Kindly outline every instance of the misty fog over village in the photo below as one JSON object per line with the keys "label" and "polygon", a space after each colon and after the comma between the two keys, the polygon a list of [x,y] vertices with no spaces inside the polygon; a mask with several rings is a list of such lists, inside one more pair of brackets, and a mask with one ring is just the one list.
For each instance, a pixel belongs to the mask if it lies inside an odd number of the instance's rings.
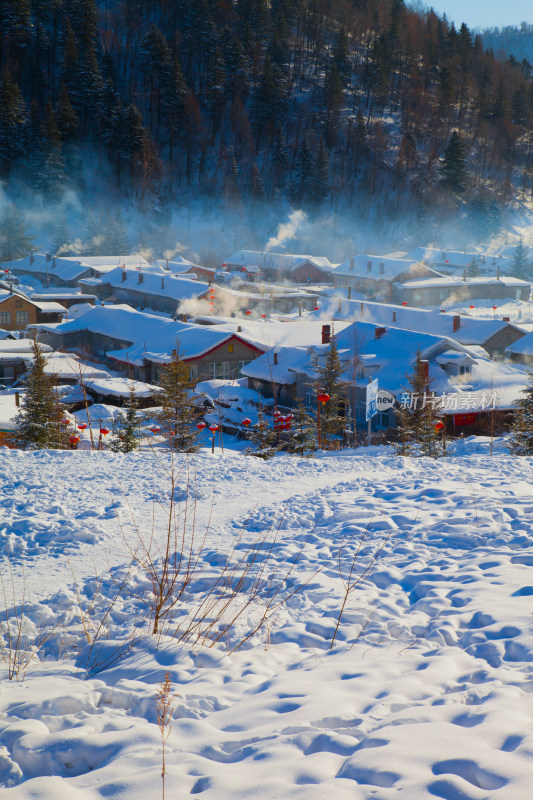
{"label": "misty fog over village", "polygon": [[533,787],[533,17],[518,26],[470,27],[422,3],[390,0],[0,0],[0,794],[8,800],[182,800],[196,794],[207,800],[531,800]]}

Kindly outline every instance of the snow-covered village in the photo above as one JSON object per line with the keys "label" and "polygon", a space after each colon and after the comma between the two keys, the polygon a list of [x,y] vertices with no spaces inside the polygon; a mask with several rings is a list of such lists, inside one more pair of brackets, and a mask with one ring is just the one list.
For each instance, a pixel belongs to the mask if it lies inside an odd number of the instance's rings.
{"label": "snow-covered village", "polygon": [[520,1],[475,3],[366,0],[332,4],[318,0],[52,0],[0,0],[0,791],[7,800],[182,800],[193,795],[212,800],[530,800],[533,793],[533,17]]}

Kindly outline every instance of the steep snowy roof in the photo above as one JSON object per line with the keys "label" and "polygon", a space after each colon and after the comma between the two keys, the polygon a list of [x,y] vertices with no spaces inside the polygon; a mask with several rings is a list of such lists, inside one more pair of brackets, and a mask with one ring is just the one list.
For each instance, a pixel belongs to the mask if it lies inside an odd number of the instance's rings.
{"label": "steep snowy roof", "polygon": [[514,342],[507,347],[505,353],[513,353],[525,355],[533,355],[533,331],[528,333],[522,338]]}
{"label": "steep snowy roof", "polygon": [[81,279],[80,284],[84,286],[110,286],[114,288],[125,289],[145,295],[152,295],[166,297],[177,302],[187,299],[201,297],[207,292],[209,287],[207,283],[179,276],[166,272],[147,272],[118,267],[112,270],[100,279]]}
{"label": "steep snowy roof", "polygon": [[[86,330],[112,338],[129,344],[123,349],[107,351],[108,357],[132,364],[143,364],[147,360],[163,363],[167,363],[171,360],[173,351],[178,350],[182,358],[187,359],[197,358],[236,335],[230,330],[218,330],[218,326],[201,326],[175,321],[164,317],[139,312],[126,305],[97,306],[78,318],[54,327],[43,325],[39,329],[48,330],[63,334]],[[265,348],[241,334],[237,337],[261,351]]]}

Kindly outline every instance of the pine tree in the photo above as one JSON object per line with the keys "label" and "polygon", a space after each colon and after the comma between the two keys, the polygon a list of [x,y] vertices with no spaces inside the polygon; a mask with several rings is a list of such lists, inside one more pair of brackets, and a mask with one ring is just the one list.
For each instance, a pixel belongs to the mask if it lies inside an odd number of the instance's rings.
{"label": "pine tree", "polygon": [[275,432],[272,427],[266,419],[262,410],[259,410],[257,423],[252,426],[249,438],[251,442],[255,445],[255,449],[250,448],[246,450],[246,454],[252,455],[266,460],[274,456],[278,448],[277,443],[277,437]]}
{"label": "pine tree", "polygon": [[45,370],[46,362],[42,349],[36,341],[32,345],[33,362],[26,375],[26,390],[22,400],[22,405],[15,419],[15,432],[14,437],[17,445],[23,449],[35,450],[50,448],[65,448],[67,435],[61,424],[63,414],[60,403],[56,393],[52,376],[46,374]]}
{"label": "pine tree", "polygon": [[286,449],[290,453],[299,455],[303,457],[309,455],[317,449],[317,432],[316,421],[306,410],[303,404],[299,403],[294,413],[292,424]]}
{"label": "pine tree", "polygon": [[529,259],[529,251],[527,247],[523,242],[521,238],[514,251],[512,264],[513,266],[513,274],[522,279],[528,279],[533,271],[531,263]]}
{"label": "pine tree", "polygon": [[21,93],[17,83],[13,80],[9,71],[5,68],[0,86],[0,172],[8,176],[14,158],[22,152],[26,141],[27,123],[26,107]]}
{"label": "pine tree", "polygon": [[443,157],[440,168],[442,183],[448,188],[457,194],[461,194],[465,191],[467,182],[467,176],[465,146],[459,133],[455,130],[451,136]]}
{"label": "pine tree", "polygon": [[324,363],[317,368],[319,393],[329,394],[329,400],[320,406],[320,433],[321,445],[327,445],[330,438],[340,434],[345,422],[345,417],[340,414],[345,399],[346,389],[344,378],[345,366],[341,363],[338,353],[335,337],[333,337],[326,351],[326,357]]}
{"label": "pine tree", "polygon": [[330,182],[329,159],[323,139],[321,139],[317,155],[316,161],[314,181],[313,202],[316,205],[322,205],[329,196]]}
{"label": "pine tree", "polygon": [[142,417],[138,412],[138,404],[135,392],[135,385],[131,383],[129,395],[125,410],[115,417],[113,421],[112,430],[114,437],[111,444],[111,450],[118,452],[128,453],[136,449],[139,437],[139,425]]}
{"label": "pine tree", "polygon": [[433,406],[433,396],[430,390],[430,379],[426,372],[427,363],[422,360],[420,352],[417,350],[413,372],[407,375],[409,387],[408,393],[412,401],[399,411],[400,430],[397,451],[399,455],[415,454],[420,456],[437,457],[439,435],[435,429],[435,414]]}
{"label": "pine tree", "polygon": [[196,410],[191,398],[191,390],[193,385],[189,378],[189,367],[180,357],[179,351],[174,350],[172,354],[172,360],[161,369],[159,384],[161,391],[161,411],[157,417],[165,434],[169,439],[171,447],[182,452],[194,452],[198,446],[197,442],[198,432],[195,425]]}
{"label": "pine tree", "polygon": [[522,393],[522,398],[517,402],[516,406],[514,422],[511,431],[510,445],[511,452],[517,455],[533,455],[533,371],[529,371],[529,383]]}
{"label": "pine tree", "polygon": [[26,233],[23,217],[15,205],[9,203],[4,208],[0,218],[0,263],[22,258],[30,253],[34,246],[33,237]]}

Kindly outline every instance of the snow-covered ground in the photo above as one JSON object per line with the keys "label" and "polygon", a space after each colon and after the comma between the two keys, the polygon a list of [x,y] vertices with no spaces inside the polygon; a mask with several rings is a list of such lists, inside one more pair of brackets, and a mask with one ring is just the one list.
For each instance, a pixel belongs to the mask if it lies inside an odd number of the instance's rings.
{"label": "snow-covered ground", "polygon": [[[179,547],[189,566],[181,597],[160,638],[150,635],[150,585],[138,561],[164,540],[170,456],[163,451],[119,455],[108,452],[25,453],[0,449],[0,567],[9,607],[26,592],[26,635],[37,642],[41,659],[30,662],[23,681],[7,681],[6,664],[0,664],[0,788],[7,800],[95,800],[99,798],[161,798],[161,744],[155,695],[166,671],[171,675],[174,711],[166,751],[166,793],[169,798],[313,800],[426,800],[528,800],[533,787],[533,554],[531,546],[533,460],[488,453],[486,440],[461,442],[461,453],[440,461],[398,458],[379,447],[306,459],[279,455],[268,463],[230,450],[176,457],[174,496],[183,505],[189,483],[189,515]],[[215,596],[225,627],[202,628],[202,599]],[[194,560],[187,560],[194,509],[196,540]],[[188,642],[178,641],[180,631],[191,630],[190,612],[196,612]],[[201,646],[194,636],[199,630],[210,636]],[[340,616],[346,585],[353,587]],[[222,572],[227,577],[224,588],[215,582]],[[132,551],[138,562],[128,571]]]}

